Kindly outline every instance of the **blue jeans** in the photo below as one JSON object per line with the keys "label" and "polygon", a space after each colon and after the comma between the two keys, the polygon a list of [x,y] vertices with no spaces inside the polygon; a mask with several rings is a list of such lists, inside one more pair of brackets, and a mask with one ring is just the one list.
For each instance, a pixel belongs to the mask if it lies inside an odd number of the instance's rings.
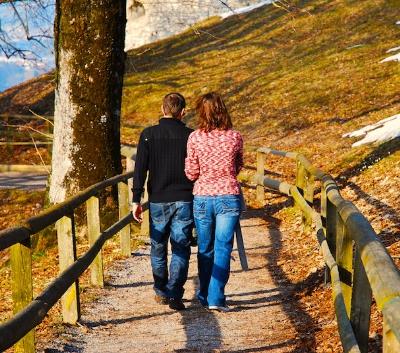
{"label": "blue jeans", "polygon": [[221,306],[225,305],[225,297],[224,290],[229,278],[230,272],[230,263],[234,237],[234,232],[240,217],[240,199],[239,195],[223,195],[219,196],[194,196],[194,216],[196,228],[198,236],[198,266],[200,286],[197,296],[200,301],[203,305],[216,305]]}
{"label": "blue jeans", "polygon": [[[193,227],[193,215],[192,202],[173,202],[169,203],[150,203],[150,227],[151,249],[151,262],[154,280],[154,289],[156,293],[161,296],[180,299],[183,297],[184,289],[183,287],[187,279],[190,255],[191,253],[190,244]],[[170,265],[169,278],[168,275],[168,263],[167,259],[169,238],[170,238],[172,255]]]}

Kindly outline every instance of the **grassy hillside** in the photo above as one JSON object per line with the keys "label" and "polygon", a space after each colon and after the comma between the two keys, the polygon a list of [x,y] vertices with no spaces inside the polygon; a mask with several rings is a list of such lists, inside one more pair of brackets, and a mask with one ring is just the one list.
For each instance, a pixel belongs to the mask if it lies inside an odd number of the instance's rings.
{"label": "grassy hillside", "polygon": [[[389,49],[399,45],[400,26],[394,24],[400,17],[400,10],[396,1],[373,0],[357,1],[308,0],[291,2],[297,4],[289,11],[269,5],[247,14],[225,19],[213,18],[195,26],[183,34],[128,52],[123,107],[123,124],[122,135],[125,142],[136,142],[140,126],[154,123],[158,120],[161,97],[169,91],[180,91],[186,95],[191,107],[197,95],[215,89],[223,94],[232,112],[236,126],[246,137],[248,147],[266,145],[282,149],[299,150],[312,157],[315,163],[334,173],[338,173],[357,164],[370,152],[371,148],[350,149],[351,141],[340,138],[341,134],[399,112],[400,65],[396,62],[379,63]],[[0,112],[23,112],[30,108],[40,113],[52,113],[53,90],[52,75],[48,75],[12,88],[0,94]],[[195,127],[193,112],[189,112],[188,123]]]}
{"label": "grassy hillside", "polygon": [[[251,145],[267,145],[275,147],[300,150],[308,154],[314,154],[318,148],[317,162],[333,152],[336,160],[324,165],[330,170],[355,158],[349,150],[350,141],[340,140],[341,133],[398,112],[400,107],[399,90],[400,79],[398,63],[379,64],[387,50],[398,45],[400,28],[394,24],[400,17],[400,10],[386,1],[302,1],[295,10],[289,13],[273,6],[268,6],[245,15],[232,17],[224,21],[213,19],[171,39],[129,52],[125,85],[123,113],[126,121],[152,123],[156,121],[162,96],[165,92],[179,90],[187,96],[191,104],[198,95],[210,90],[222,91],[232,111],[236,127],[242,131]],[[359,149],[361,155],[366,152]]]}
{"label": "grassy hillside", "polygon": [[54,113],[54,84],[53,79],[54,75],[52,73],[48,73],[36,78],[32,79],[10,88],[3,92],[0,92],[0,114],[4,113],[9,114],[30,114],[29,109],[37,113],[37,114],[50,115]]}
{"label": "grassy hillside", "polygon": [[[292,1],[293,6],[289,11],[269,5],[243,15],[233,16],[225,20],[212,18],[179,35],[129,52],[127,57],[123,109],[122,138],[124,142],[135,143],[143,125],[157,123],[162,96],[170,91],[181,91],[189,100],[188,124],[194,127],[196,123],[192,107],[197,96],[213,89],[223,94],[232,113],[235,125],[244,135],[248,152],[257,146],[269,146],[280,149],[302,151],[318,166],[338,177],[342,186],[358,177],[362,185],[384,173],[398,185],[398,169],[400,164],[399,139],[376,150],[374,146],[351,148],[352,139],[342,139],[342,134],[400,112],[400,66],[398,62],[378,63],[388,55],[386,50],[400,45],[400,26],[395,24],[400,18],[399,1],[370,0],[358,1],[311,0],[307,1]],[[26,112],[29,107],[42,114],[52,113],[53,91],[52,75],[48,74],[10,89],[0,94],[0,112]],[[284,174],[291,174],[284,161],[268,159],[267,167]],[[36,151],[18,153],[8,157],[3,147],[0,156],[15,163],[20,156],[25,163]],[[389,154],[393,155],[384,171],[376,162]],[[385,194],[388,190],[384,183],[375,182],[373,191]],[[394,195],[389,195],[389,203],[397,214],[400,208]],[[247,153],[248,164],[254,162],[254,153]],[[368,177],[362,177],[366,166],[369,171]],[[353,192],[348,194],[356,200]]]}

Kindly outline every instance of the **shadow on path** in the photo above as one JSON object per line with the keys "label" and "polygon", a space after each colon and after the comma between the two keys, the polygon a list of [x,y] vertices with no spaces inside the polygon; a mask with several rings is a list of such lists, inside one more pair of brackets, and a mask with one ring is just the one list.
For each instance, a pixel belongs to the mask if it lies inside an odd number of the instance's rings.
{"label": "shadow on path", "polygon": [[297,339],[292,341],[295,346],[293,353],[302,353],[315,352],[316,348],[316,340],[315,335],[319,330],[319,326],[307,312],[297,298],[304,289],[311,290],[322,283],[322,276],[319,274],[313,274],[309,276],[314,278],[307,278],[299,283],[292,283],[284,271],[278,263],[283,244],[282,243],[282,234],[280,230],[281,220],[273,215],[283,208],[290,207],[293,205],[291,200],[287,200],[278,204],[269,205],[264,209],[250,209],[244,217],[258,217],[262,218],[266,221],[269,232],[269,236],[271,240],[272,250],[266,253],[267,263],[267,268],[270,273],[275,284],[278,292],[271,297],[267,298],[266,302],[277,300],[297,332]]}

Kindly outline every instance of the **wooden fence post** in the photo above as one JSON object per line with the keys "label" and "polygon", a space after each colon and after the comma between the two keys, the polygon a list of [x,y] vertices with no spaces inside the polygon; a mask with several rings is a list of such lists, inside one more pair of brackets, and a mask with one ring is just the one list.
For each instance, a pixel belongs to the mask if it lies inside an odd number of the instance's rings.
{"label": "wooden fence post", "polygon": [[[96,195],[86,200],[87,216],[88,238],[90,247],[94,244],[100,235],[101,230],[100,227],[99,204],[99,199]],[[100,251],[92,263],[90,267],[91,273],[91,284],[95,286],[104,287],[103,263],[102,254],[102,249]]]}
{"label": "wooden fence post", "polygon": [[[314,199],[315,182],[315,178],[312,174],[305,170],[305,175],[304,182],[305,180],[304,191],[304,198],[307,202],[310,207],[313,207]],[[304,222],[305,231],[307,231],[311,230],[312,223],[312,219],[309,217],[304,217],[303,223]]]}
{"label": "wooden fence post", "polygon": [[358,249],[355,250],[354,264],[353,287],[352,295],[350,319],[361,353],[368,353],[368,345],[370,321],[371,306],[372,300],[372,292]]}
{"label": "wooden fence post", "polygon": [[[63,272],[68,267],[76,261],[76,242],[75,235],[74,216],[72,215],[69,217],[63,217],[56,223],[58,243],[59,263],[60,272]],[[76,324],[80,317],[79,285],[79,280],[77,280],[66,292],[61,299],[63,323]]]}
{"label": "wooden fence post", "polygon": [[[325,187],[322,183],[321,188],[321,203],[320,207],[321,211],[321,217],[323,229],[329,248],[332,249],[328,240],[327,223],[327,214],[328,200]],[[324,280],[326,286],[331,280],[330,271],[328,266],[326,264],[324,274]],[[333,254],[332,251],[331,249],[331,253]]]}
{"label": "wooden fence post", "polygon": [[304,191],[304,197],[308,204],[312,207],[314,202],[315,181],[315,177],[310,173],[306,171],[306,176],[305,183],[306,183]]}
{"label": "wooden fence post", "polygon": [[338,266],[342,289],[344,301],[346,306],[346,310],[349,317],[351,312],[352,287],[353,277],[353,241],[348,233],[343,221],[339,214],[338,214],[336,218],[337,219],[336,232],[336,261]]}
{"label": "wooden fence post", "polygon": [[385,316],[383,318],[383,353],[396,353],[400,352],[400,344],[387,322]]}
{"label": "wooden fence post", "polygon": [[[257,158],[257,174],[261,177],[259,178],[264,177],[265,165],[265,154],[261,152],[257,151],[256,160]],[[263,205],[264,205],[265,201],[265,190],[263,185],[257,185],[256,188],[256,198],[257,202]]]}
{"label": "wooden fence post", "polygon": [[296,186],[301,194],[302,195],[304,196],[304,193],[306,185],[306,170],[301,161],[297,160],[296,180]]}
{"label": "wooden fence post", "polygon": [[[118,190],[119,212],[119,219],[124,218],[130,211],[129,202],[129,198],[128,185],[124,182],[120,182],[118,185]],[[130,223],[119,232],[120,238],[120,243],[122,255],[127,257],[131,255],[130,229]]]}
{"label": "wooden fence post", "polygon": [[[32,267],[31,246],[30,237],[23,242],[16,244],[11,247],[10,256],[12,279],[12,296],[14,305],[13,310],[14,314],[16,314],[30,304],[33,298],[32,273]],[[14,345],[14,353],[35,353],[35,334],[33,329],[24,337],[20,341]]]}
{"label": "wooden fence post", "polygon": [[[296,186],[302,196],[305,197],[305,193],[307,188],[307,172],[304,166],[301,162],[301,161],[297,159],[296,183]],[[301,211],[302,215],[302,221],[303,227],[304,225],[303,231],[305,231],[309,230],[311,223],[312,220],[308,219],[303,211]],[[310,196],[309,194],[308,197]]]}
{"label": "wooden fence post", "polygon": [[146,179],[145,188],[143,199],[143,205],[147,203],[147,209],[143,212],[142,217],[143,220],[141,226],[141,235],[144,236],[149,236],[150,232],[150,218],[149,220],[150,215],[149,208],[150,208],[149,201],[149,197],[147,187],[147,180],[149,179]]}
{"label": "wooden fence post", "polygon": [[327,242],[331,252],[332,256],[336,259],[336,246],[337,228],[338,220],[336,219],[340,216],[339,215],[334,204],[327,198],[326,201],[326,234]]}
{"label": "wooden fence post", "polygon": [[[130,157],[126,157],[126,173],[133,171],[135,166],[135,160]],[[129,205],[133,204],[132,203],[133,194],[132,190],[133,186],[133,178],[130,178],[128,181],[129,202]]]}

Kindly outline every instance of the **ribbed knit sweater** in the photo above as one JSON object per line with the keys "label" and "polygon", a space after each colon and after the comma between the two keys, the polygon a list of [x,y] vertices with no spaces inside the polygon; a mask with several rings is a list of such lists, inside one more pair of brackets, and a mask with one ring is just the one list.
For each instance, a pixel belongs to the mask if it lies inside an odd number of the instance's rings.
{"label": "ribbed knit sweater", "polygon": [[137,152],[134,174],[133,202],[140,202],[141,196],[143,192],[147,173],[148,171],[148,182],[147,186],[149,195],[150,202],[159,203],[182,201],[192,201],[193,197],[192,192],[193,188],[193,184],[186,176],[184,171],[187,148],[187,141],[189,136],[193,130],[187,127],[180,120],[172,118],[161,118],[158,125],[147,128],[143,131],[140,137]]}

